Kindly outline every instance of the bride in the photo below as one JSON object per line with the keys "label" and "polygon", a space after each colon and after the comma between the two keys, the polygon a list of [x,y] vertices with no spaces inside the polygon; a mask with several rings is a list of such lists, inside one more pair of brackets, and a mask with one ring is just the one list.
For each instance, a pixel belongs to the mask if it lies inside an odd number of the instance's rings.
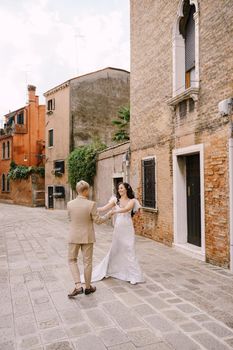
{"label": "bride", "polygon": [[133,284],[144,282],[143,274],[135,254],[135,233],[133,225],[132,216],[139,210],[140,206],[139,202],[134,198],[134,194],[131,186],[127,183],[120,183],[118,186],[117,196],[111,198],[108,204],[98,209],[99,213],[114,208],[113,212],[115,216],[115,221],[112,242],[111,248],[103,260],[93,269],[92,276],[92,280],[93,282],[102,280],[105,277],[113,277],[124,281],[128,281]]}

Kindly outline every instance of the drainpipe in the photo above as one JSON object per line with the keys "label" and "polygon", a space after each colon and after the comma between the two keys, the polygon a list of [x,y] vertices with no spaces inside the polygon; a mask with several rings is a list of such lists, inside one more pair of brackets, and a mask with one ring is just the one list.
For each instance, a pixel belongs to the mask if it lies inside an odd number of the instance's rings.
{"label": "drainpipe", "polygon": [[233,271],[233,138],[230,138],[229,141],[229,178],[230,200],[229,202],[230,206],[230,269],[232,273]]}

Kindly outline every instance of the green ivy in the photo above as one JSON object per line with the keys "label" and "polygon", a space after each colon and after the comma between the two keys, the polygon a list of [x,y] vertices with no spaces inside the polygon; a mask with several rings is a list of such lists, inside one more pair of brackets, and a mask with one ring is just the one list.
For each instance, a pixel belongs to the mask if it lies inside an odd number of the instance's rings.
{"label": "green ivy", "polygon": [[130,107],[126,106],[122,106],[118,111],[118,116],[117,114],[118,119],[116,119],[112,120],[112,124],[116,126],[116,132],[114,133],[113,140],[119,142],[126,141],[130,139],[129,134],[130,114]]}
{"label": "green ivy", "polygon": [[42,177],[46,176],[45,175],[45,171],[44,167],[28,166],[21,165],[17,165],[13,160],[10,165],[10,170],[8,174],[8,178],[12,180],[19,180],[26,179],[32,174],[37,174]]}
{"label": "green ivy", "polygon": [[97,156],[98,152],[103,150],[107,147],[105,145],[99,142],[94,142],[88,145],[78,147],[78,148],[71,152],[68,158],[68,180],[70,184],[72,189],[75,190],[76,184],[78,181],[83,180],[87,181],[91,185],[93,185],[96,172],[96,166]]}

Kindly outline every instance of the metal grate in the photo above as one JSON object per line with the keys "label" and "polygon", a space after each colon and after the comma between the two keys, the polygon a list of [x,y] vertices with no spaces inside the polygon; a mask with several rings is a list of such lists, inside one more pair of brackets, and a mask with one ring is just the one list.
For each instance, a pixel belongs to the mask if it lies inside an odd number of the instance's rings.
{"label": "metal grate", "polygon": [[153,158],[149,158],[151,159],[142,160],[142,182],[143,198],[142,202],[144,207],[152,208],[156,208],[156,197],[155,170],[155,159]]}
{"label": "metal grate", "polygon": [[182,100],[179,104],[179,114],[180,118],[182,118],[186,117],[187,111],[187,102],[185,99],[183,102]]}

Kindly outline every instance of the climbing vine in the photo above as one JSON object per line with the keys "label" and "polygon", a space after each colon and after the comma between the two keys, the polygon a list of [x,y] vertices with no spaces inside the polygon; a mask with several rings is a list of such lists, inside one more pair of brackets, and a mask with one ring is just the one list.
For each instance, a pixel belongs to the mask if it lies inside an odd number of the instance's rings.
{"label": "climbing vine", "polygon": [[8,178],[12,180],[19,180],[26,179],[32,174],[37,174],[42,177],[46,176],[45,175],[45,171],[44,167],[28,166],[21,165],[17,165],[13,160],[10,165],[10,170],[8,174]]}
{"label": "climbing vine", "polygon": [[96,166],[97,156],[98,152],[103,150],[107,147],[105,145],[99,142],[93,142],[92,144],[81,146],[77,148],[71,152],[68,158],[68,180],[70,184],[72,189],[75,190],[76,184],[78,181],[83,180],[87,181],[91,185],[93,185],[96,172]]}

